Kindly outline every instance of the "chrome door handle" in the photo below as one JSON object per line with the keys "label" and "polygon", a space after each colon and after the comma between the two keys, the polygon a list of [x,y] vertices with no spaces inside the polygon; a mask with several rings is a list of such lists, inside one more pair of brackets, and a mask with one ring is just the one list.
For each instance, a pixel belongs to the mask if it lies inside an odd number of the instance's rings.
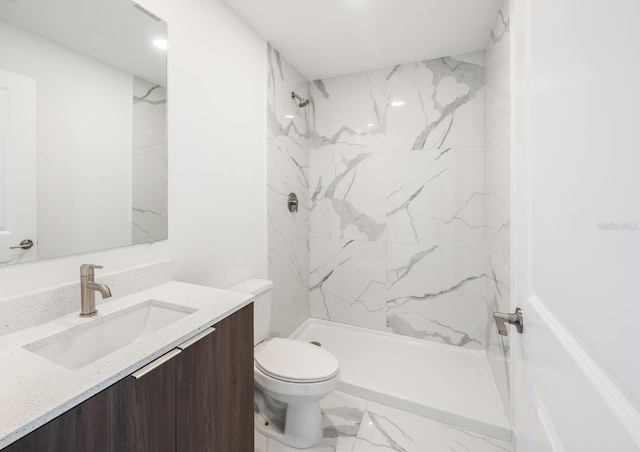
{"label": "chrome door handle", "polygon": [[27,250],[33,247],[34,245],[33,241],[29,239],[24,239],[26,240],[22,240],[19,245],[14,247],[10,247],[10,249],[20,249]]}
{"label": "chrome door handle", "polygon": [[518,333],[522,334],[524,325],[522,310],[520,308],[516,308],[515,312],[513,314],[509,314],[498,312],[494,312],[493,315],[495,321],[498,329],[498,333],[503,336],[508,336],[508,331],[505,323],[511,324],[515,326]]}

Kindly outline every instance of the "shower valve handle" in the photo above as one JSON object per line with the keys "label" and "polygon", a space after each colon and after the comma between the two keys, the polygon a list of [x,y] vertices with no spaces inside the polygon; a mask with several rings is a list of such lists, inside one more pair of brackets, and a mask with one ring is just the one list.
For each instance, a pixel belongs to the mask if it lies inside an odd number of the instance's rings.
{"label": "shower valve handle", "polygon": [[498,312],[494,312],[493,315],[495,321],[498,329],[498,334],[504,336],[508,336],[508,331],[506,325],[507,323],[515,326],[518,333],[522,334],[524,325],[522,310],[520,308],[516,308],[515,312],[512,314]]}
{"label": "shower valve handle", "polygon": [[287,205],[288,209],[291,213],[295,213],[298,212],[298,199],[295,193],[290,193],[287,200]]}

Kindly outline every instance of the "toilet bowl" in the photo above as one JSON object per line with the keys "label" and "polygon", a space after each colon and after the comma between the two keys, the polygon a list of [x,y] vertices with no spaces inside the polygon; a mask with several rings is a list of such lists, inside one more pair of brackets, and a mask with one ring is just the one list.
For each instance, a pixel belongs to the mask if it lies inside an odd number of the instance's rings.
{"label": "toilet bowl", "polygon": [[271,293],[272,283],[264,280],[249,280],[227,289],[255,295],[254,314],[254,355],[254,380],[256,388],[256,406],[259,406],[258,400],[263,394],[277,403],[286,405],[283,428],[278,428],[277,423],[270,420],[268,415],[256,409],[254,416],[256,429],[263,434],[287,445],[298,448],[308,448],[318,443],[322,437],[322,425],[319,401],[338,386],[340,379],[339,364],[337,358],[327,351],[315,345],[294,339],[278,338],[267,339],[268,327],[270,320]]}
{"label": "toilet bowl", "polygon": [[338,361],[332,354],[312,344],[292,339],[274,338],[256,347],[254,354],[254,382],[266,394],[274,399],[287,405],[283,433],[265,424],[264,418],[257,416],[256,428],[262,433],[293,447],[302,448],[310,447],[318,443],[322,437],[321,414],[318,401],[337,387],[340,381]]}

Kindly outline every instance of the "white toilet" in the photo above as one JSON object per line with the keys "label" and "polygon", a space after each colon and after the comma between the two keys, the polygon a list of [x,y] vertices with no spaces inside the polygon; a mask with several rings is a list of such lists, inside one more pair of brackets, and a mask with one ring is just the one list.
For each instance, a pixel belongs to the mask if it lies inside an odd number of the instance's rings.
{"label": "white toilet", "polygon": [[254,315],[254,384],[267,395],[276,401],[286,404],[286,413],[284,421],[284,431],[280,431],[262,415],[256,413],[255,420],[256,429],[266,436],[273,438],[287,445],[298,448],[308,448],[318,443],[322,437],[321,413],[317,402],[338,386],[340,379],[338,360],[332,354],[318,346],[298,340],[281,338],[268,339],[268,335],[271,315],[271,295],[273,282],[264,280],[250,279],[228,288],[233,291],[255,294]]}

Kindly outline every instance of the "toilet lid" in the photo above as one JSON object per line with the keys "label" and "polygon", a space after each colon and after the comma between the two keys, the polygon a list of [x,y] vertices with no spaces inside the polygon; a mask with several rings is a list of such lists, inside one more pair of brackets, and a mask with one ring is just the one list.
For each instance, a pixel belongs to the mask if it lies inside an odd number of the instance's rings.
{"label": "toilet lid", "polygon": [[324,381],[330,379],[338,373],[338,361],[331,353],[315,345],[305,342],[292,339],[274,338],[269,341],[255,353],[255,364],[263,372],[277,379],[293,382],[307,383]]}

